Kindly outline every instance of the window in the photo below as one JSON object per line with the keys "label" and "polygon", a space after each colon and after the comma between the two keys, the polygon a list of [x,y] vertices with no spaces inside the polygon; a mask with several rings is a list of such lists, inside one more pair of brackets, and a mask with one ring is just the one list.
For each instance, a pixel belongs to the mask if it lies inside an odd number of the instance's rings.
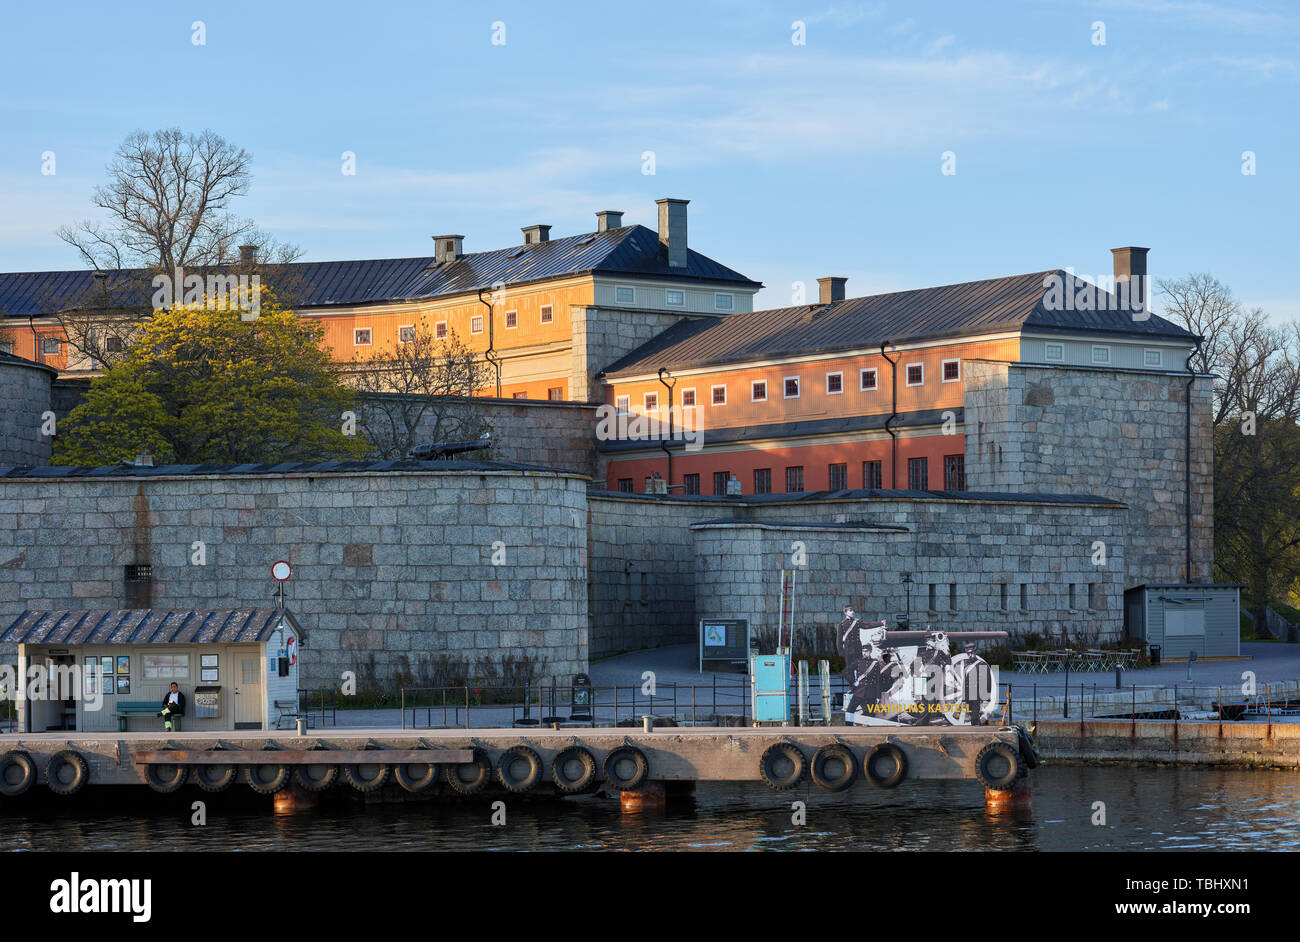
{"label": "window", "polygon": [[60,354],[62,344],[60,340],[55,338],[42,338],[41,345],[41,350],[42,354],[56,355]]}
{"label": "window", "polygon": [[697,472],[693,474],[687,474],[683,476],[684,489],[684,493],[688,495],[700,495],[700,476]]}
{"label": "window", "polygon": [[615,299],[616,303],[633,303],[635,299],[635,292],[633,287],[627,286],[616,286],[615,291]]}
{"label": "window", "polygon": [[1068,590],[1068,607],[1071,612],[1077,611],[1077,584],[1070,583]]}
{"label": "window", "polygon": [[658,411],[658,392],[648,392],[644,394],[643,401],[644,409],[647,414]]}
{"label": "window", "polygon": [[553,322],[553,305],[543,305],[540,309],[540,322],[544,324],[551,323]]}
{"label": "window", "polygon": [[362,328],[360,329],[354,329],[354,345],[358,346],[365,345],[371,345],[372,341],[372,332],[370,328]]}
{"label": "window", "polygon": [[786,467],[786,493],[800,493],[804,491],[804,470],[802,466]]}
{"label": "window", "polygon": [[123,349],[123,342],[121,338],[116,336],[110,336],[106,338],[105,346],[106,352],[121,352]]}
{"label": "window", "polygon": [[956,359],[942,360],[942,382],[946,383],[960,381],[960,361]]}
{"label": "window", "polygon": [[826,390],[827,394],[839,394],[843,392],[843,376],[842,372],[835,372],[826,374]]}
{"label": "window", "polygon": [[1144,365],[1158,367],[1162,367],[1162,351],[1157,349],[1145,349],[1143,353],[1143,359]]}
{"label": "window", "polygon": [[726,385],[716,385],[711,387],[711,401],[714,406],[726,404]]}
{"label": "window", "polygon": [[906,365],[906,386],[919,386],[924,384],[924,364],[920,363],[915,363]]}
{"label": "window", "polygon": [[798,377],[786,377],[784,380],[784,398],[788,399],[793,398],[799,398],[800,393]]}
{"label": "window", "polygon": [[475,316],[471,318],[471,334],[479,334],[483,332],[483,316]]}
{"label": "window", "polygon": [[621,396],[617,396],[615,401],[616,409],[616,415],[628,415],[630,412],[630,396],[625,395]]}
{"label": "window", "polygon": [[909,490],[928,490],[928,458],[910,458],[908,462],[909,482]]}
{"label": "window", "polygon": [[1019,584],[1020,607],[1021,611],[1028,611],[1029,607],[1028,600],[1028,584]]}
{"label": "window", "polygon": [[863,487],[869,489],[873,488],[878,489],[883,487],[882,480],[882,461],[865,461],[863,464]]}
{"label": "window", "polygon": [[928,585],[928,610],[932,613],[937,612],[938,600],[937,602],[938,592],[938,585],[932,583]]}
{"label": "window", "polygon": [[670,289],[666,291],[666,304],[674,306],[679,306],[684,305],[684,292],[680,290],[674,290]]}
{"label": "window", "polygon": [[632,493],[634,486],[634,479],[630,478],[620,478],[617,483],[618,491],[626,493]]}
{"label": "window", "polygon": [[512,310],[505,312],[505,327],[508,329],[512,329],[517,328],[518,322],[518,315],[517,311]]}
{"label": "window", "polygon": [[410,343],[416,341],[416,328],[413,326],[401,326],[399,329],[399,343]]}
{"label": "window", "polygon": [[767,397],[767,386],[765,381],[754,381],[752,384],[752,401],[766,401]]}
{"label": "window", "polygon": [[1100,587],[1100,583],[1088,584],[1088,609],[1093,612],[1101,607]]}
{"label": "window", "polygon": [[964,454],[944,456],[944,489],[950,491],[958,491],[965,490]]}
{"label": "window", "polygon": [[1045,347],[1045,360],[1055,362],[1063,361],[1064,357],[1063,343],[1047,343]]}
{"label": "window", "polygon": [[713,472],[713,494],[716,496],[726,496],[727,490],[727,483],[730,477],[730,471]]}
{"label": "window", "polygon": [[734,309],[734,296],[731,294],[724,294],[720,293],[715,295],[715,309],[720,310],[725,310],[729,311]]}
{"label": "window", "polygon": [[958,611],[957,602],[957,584],[949,584],[949,610],[953,612]]}
{"label": "window", "polygon": [[1110,364],[1110,347],[1102,345],[1092,345],[1092,362],[1100,364]]}
{"label": "window", "polygon": [[564,391],[563,387],[550,387],[548,390],[548,400],[553,401],[563,401]]}
{"label": "window", "polygon": [[0,340],[0,352],[12,354],[14,350],[14,342],[11,340]]}
{"label": "window", "polygon": [[448,325],[446,321],[440,321],[435,323],[435,337],[438,339],[445,339],[448,335]]}
{"label": "window", "polygon": [[528,397],[526,390],[525,392],[516,392],[512,394],[512,399],[527,399]]}
{"label": "window", "polygon": [[764,468],[754,470],[754,494],[766,494],[771,493],[771,468]]}
{"label": "window", "polygon": [[1203,636],[1205,632],[1205,615],[1203,603],[1183,603],[1181,604],[1170,604],[1165,607],[1164,618],[1165,638],[1193,636]]}
{"label": "window", "polygon": [[1009,585],[1003,582],[1000,586],[1000,599],[1001,609],[1005,611],[1009,610]]}
{"label": "window", "polygon": [[682,408],[694,408],[696,405],[696,391],[693,387],[682,390]]}
{"label": "window", "polygon": [[860,389],[863,391],[872,391],[877,389],[877,370],[874,368],[860,370]]}
{"label": "window", "polygon": [[142,664],[142,679],[149,680],[183,680],[189,678],[189,654],[145,654],[141,656]]}
{"label": "window", "polygon": [[829,490],[842,490],[847,489],[848,485],[847,476],[847,463],[833,463],[828,466]]}

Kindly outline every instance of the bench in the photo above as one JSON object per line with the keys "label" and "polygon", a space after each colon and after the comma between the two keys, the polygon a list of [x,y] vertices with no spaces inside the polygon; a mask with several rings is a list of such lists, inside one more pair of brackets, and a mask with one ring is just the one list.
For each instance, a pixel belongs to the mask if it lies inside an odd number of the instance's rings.
{"label": "bench", "polygon": [[120,731],[126,732],[130,715],[149,714],[156,716],[160,711],[159,705],[153,702],[137,701],[119,701],[116,706],[116,713]]}
{"label": "bench", "polygon": [[284,720],[288,720],[292,723],[296,724],[297,720],[307,715],[298,709],[298,704],[293,701],[283,701],[277,700],[273,702],[273,707],[279,711],[276,721],[276,729],[285,728],[280,725]]}

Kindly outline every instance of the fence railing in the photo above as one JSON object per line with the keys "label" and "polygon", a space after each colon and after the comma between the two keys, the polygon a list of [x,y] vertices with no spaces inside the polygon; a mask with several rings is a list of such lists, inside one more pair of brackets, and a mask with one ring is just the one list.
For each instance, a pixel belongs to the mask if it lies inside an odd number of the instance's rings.
{"label": "fence railing", "polygon": [[298,702],[299,710],[307,721],[308,727],[324,727],[337,725],[337,712],[339,691],[328,688],[319,688],[309,689],[299,688],[298,693]]}
{"label": "fence railing", "polygon": [[1052,692],[1040,694],[1037,684],[1004,685],[1012,719],[1035,723],[1040,719],[1080,721],[1091,720],[1197,722],[1271,721],[1300,715],[1300,681],[1256,683],[1253,693],[1244,694],[1240,685],[1174,684],[1170,686],[1115,685],[1083,682],[1067,691],[1052,686]]}

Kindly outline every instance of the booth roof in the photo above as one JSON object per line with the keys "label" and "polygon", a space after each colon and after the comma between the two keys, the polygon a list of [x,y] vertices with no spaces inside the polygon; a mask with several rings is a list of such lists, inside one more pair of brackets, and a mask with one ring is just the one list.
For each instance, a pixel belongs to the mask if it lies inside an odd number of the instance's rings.
{"label": "booth roof", "polygon": [[267,641],[285,620],[301,635],[297,622],[287,610],[276,608],[244,608],[199,611],[159,609],[23,612],[0,635],[0,642],[21,644],[73,645],[88,644],[211,644],[254,643]]}

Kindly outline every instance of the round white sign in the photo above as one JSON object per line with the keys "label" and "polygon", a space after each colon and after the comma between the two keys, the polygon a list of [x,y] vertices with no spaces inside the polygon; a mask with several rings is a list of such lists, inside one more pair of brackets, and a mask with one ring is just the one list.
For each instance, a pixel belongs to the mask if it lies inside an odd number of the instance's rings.
{"label": "round white sign", "polygon": [[274,579],[281,582],[288,580],[290,578],[292,571],[290,564],[286,561],[276,561],[271,568],[271,573]]}

